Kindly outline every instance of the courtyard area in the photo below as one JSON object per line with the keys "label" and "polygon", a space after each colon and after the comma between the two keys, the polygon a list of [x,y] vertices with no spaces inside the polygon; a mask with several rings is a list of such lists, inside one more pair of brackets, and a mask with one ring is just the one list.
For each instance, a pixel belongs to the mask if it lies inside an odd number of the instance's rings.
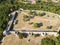
{"label": "courtyard area", "polygon": [[11,35],[7,35],[2,41],[2,45],[40,45],[40,42],[43,37],[41,36],[40,36],[36,38],[34,36],[30,35],[26,38],[20,39],[19,38],[16,34],[9,34]]}
{"label": "courtyard area", "polygon": [[[20,14],[19,12],[16,20],[18,20],[18,23],[14,25],[14,30],[35,30],[48,31],[57,31],[60,25],[60,18],[58,14],[56,14],[52,13],[39,10],[31,10],[33,11],[29,10],[23,10]],[[36,25],[38,24],[40,25],[36,27]],[[36,24],[36,23],[37,23],[37,24]]]}

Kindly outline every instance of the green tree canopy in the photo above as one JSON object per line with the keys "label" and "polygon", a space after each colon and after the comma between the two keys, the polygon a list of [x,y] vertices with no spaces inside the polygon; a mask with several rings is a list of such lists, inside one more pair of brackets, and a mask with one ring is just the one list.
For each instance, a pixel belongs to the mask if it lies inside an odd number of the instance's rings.
{"label": "green tree canopy", "polygon": [[47,38],[43,38],[41,42],[41,45],[56,45],[54,40]]}
{"label": "green tree canopy", "polygon": [[56,45],[60,45],[60,34],[57,38],[56,36],[55,42],[56,40]]}

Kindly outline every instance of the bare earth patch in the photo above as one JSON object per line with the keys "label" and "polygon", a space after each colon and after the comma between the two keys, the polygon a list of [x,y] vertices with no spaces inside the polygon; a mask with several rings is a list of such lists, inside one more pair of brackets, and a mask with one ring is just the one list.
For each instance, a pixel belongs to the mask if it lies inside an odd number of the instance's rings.
{"label": "bare earth patch", "polygon": [[4,38],[2,41],[2,45],[20,45],[19,38],[18,36],[14,34],[9,34],[11,35],[8,35],[5,37]]}
{"label": "bare earth patch", "polygon": [[[34,36],[30,35],[26,38],[20,39],[19,38],[16,34],[11,34],[7,36],[2,40],[2,45],[40,45],[41,43],[40,42],[43,37],[41,36],[35,38]],[[30,41],[27,40],[31,39],[30,40]]]}
{"label": "bare earth patch", "polygon": [[[25,21],[27,22],[23,21],[23,16],[26,15],[30,15],[29,12],[31,11],[27,10],[22,11],[24,12],[18,14],[17,21],[18,19],[18,24],[14,25],[14,29],[17,30],[44,30],[48,31],[46,30],[51,31],[55,31],[59,28],[60,24],[60,20],[59,15],[52,13],[48,12],[44,12],[47,14],[46,15],[41,17],[42,16],[35,16],[35,17],[30,19],[30,21]],[[29,22],[38,23],[43,23],[43,26],[42,26],[38,28],[34,28],[33,25],[29,25]],[[47,26],[53,26],[52,29],[47,29]],[[44,11],[40,11],[36,10],[37,13],[42,12]]]}

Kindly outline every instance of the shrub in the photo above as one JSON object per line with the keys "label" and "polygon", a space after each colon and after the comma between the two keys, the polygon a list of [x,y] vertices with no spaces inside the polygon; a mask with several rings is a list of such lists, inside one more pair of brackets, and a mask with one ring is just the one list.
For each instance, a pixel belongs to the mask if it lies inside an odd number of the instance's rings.
{"label": "shrub", "polygon": [[37,14],[35,10],[30,10],[30,14],[36,16]]}
{"label": "shrub", "polygon": [[33,24],[35,28],[43,26],[43,24],[41,23],[35,23]]}
{"label": "shrub", "polygon": [[29,22],[30,25],[34,23],[33,22]]}
{"label": "shrub", "polygon": [[47,26],[48,29],[52,29],[53,26]]}
{"label": "shrub", "polygon": [[49,17],[49,15],[46,16]]}
{"label": "shrub", "polygon": [[19,33],[18,35],[20,39],[23,39],[23,33]]}
{"label": "shrub", "polygon": [[33,13],[31,9],[30,12],[31,16]]}
{"label": "shrub", "polygon": [[33,13],[34,16],[37,16],[37,12],[35,10]]}
{"label": "shrub", "polygon": [[18,35],[20,39],[27,38],[28,34],[26,33],[19,33]]}
{"label": "shrub", "polygon": [[34,37],[36,37],[40,36],[40,34],[34,34]]}
{"label": "shrub", "polygon": [[34,23],[33,26],[34,27],[36,28],[40,26],[39,25],[38,23]]}
{"label": "shrub", "polygon": [[32,16],[24,15],[23,18],[24,21],[29,21],[31,17]]}
{"label": "shrub", "polygon": [[30,17],[26,15],[22,16],[25,18],[29,18]]}
{"label": "shrub", "polygon": [[44,11],[43,13],[39,13],[39,16],[43,16],[47,14],[45,13]]}
{"label": "shrub", "polygon": [[41,42],[41,45],[56,45],[54,40],[47,38],[43,38]]}
{"label": "shrub", "polygon": [[3,31],[1,29],[0,34],[0,42],[3,38]]}
{"label": "shrub", "polygon": [[60,45],[60,34],[57,38],[56,36],[55,42],[56,40],[56,45]]}

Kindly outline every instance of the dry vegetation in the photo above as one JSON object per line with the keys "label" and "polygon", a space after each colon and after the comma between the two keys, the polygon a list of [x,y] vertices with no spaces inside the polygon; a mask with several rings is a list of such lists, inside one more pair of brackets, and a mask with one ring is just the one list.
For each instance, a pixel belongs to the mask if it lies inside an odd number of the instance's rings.
{"label": "dry vegetation", "polygon": [[[44,11],[40,11],[36,10],[34,14],[31,14],[29,10],[24,10],[23,12],[18,14],[17,21],[18,19],[18,25],[17,23],[14,27],[15,30],[46,30],[47,32],[47,30],[51,31],[55,31],[59,28],[60,24],[60,23],[59,19],[60,21],[59,15],[52,13],[48,12],[43,12],[47,14],[43,15],[42,17],[41,14],[38,13],[44,13],[42,12]],[[35,28],[33,26],[34,23],[42,23],[43,25],[39,27]],[[25,19],[24,16],[25,16],[27,15],[27,17]],[[51,29],[50,30],[50,28],[51,28]]]}
{"label": "dry vegetation", "polygon": [[41,45],[41,41],[42,39],[47,37],[53,39],[55,39],[53,35],[48,35],[44,36],[38,35],[40,36],[35,37],[35,35],[28,35],[28,37],[26,38],[21,39],[15,34],[11,34],[9,35],[8,35],[5,37],[4,38],[2,41],[2,44],[0,45]]}
{"label": "dry vegetation", "polygon": [[43,37],[41,36],[35,38],[34,36],[30,35],[26,38],[20,39],[19,38],[16,34],[11,34],[7,36],[3,39],[2,44],[3,45],[38,45],[36,44],[40,45],[40,42]]}

